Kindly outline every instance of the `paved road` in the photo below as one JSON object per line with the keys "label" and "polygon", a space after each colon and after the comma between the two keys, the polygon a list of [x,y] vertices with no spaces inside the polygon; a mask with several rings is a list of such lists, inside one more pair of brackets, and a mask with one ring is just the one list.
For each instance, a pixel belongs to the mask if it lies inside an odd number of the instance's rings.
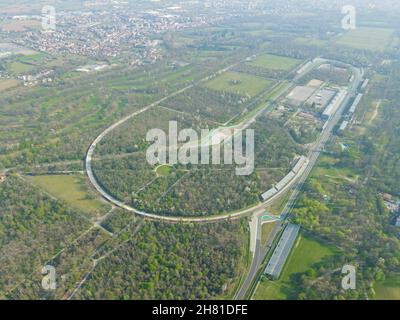
{"label": "paved road", "polygon": [[[353,70],[355,77],[346,97],[337,111],[328,121],[327,125],[312,149],[308,155],[309,162],[305,170],[302,172],[292,193],[281,214],[281,219],[276,224],[267,241],[266,245],[262,249],[260,242],[256,242],[255,254],[248,274],[241,288],[237,293],[235,298],[239,300],[244,299],[245,295],[249,289],[263,261],[271,247],[273,241],[282,228],[299,195],[304,184],[310,174],[326,144],[332,136],[334,127],[335,127],[341,118],[344,110],[348,104],[352,96],[356,93],[357,89],[361,82],[363,75],[363,71],[349,65],[348,66]],[[313,61],[318,64],[329,61],[329,60],[318,58]],[[260,219],[258,223],[262,223]]]}

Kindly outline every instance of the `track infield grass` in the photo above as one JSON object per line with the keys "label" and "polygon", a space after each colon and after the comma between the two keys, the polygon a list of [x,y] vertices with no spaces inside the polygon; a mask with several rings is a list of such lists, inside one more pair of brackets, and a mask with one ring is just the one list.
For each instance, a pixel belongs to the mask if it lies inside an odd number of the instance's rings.
{"label": "track infield grass", "polygon": [[238,72],[226,72],[211,80],[206,83],[205,86],[210,89],[218,91],[228,92],[236,94],[247,97],[253,97],[257,95],[263,91],[269,88],[273,85],[274,81],[265,79],[260,77]]}
{"label": "track infield grass", "polygon": [[287,71],[292,69],[301,63],[301,60],[296,59],[292,58],[274,55],[269,54],[265,54],[258,57],[252,61],[247,64],[256,67],[260,67],[266,69],[276,70],[283,71]]}

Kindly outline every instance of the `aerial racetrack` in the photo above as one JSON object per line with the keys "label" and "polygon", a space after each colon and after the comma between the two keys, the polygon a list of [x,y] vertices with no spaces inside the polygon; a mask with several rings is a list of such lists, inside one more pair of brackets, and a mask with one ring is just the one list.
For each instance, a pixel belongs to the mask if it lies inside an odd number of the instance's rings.
{"label": "aerial racetrack", "polygon": [[[243,216],[273,200],[292,186],[303,170],[295,170],[301,157],[307,155],[308,149],[294,140],[289,130],[285,125],[288,119],[276,117],[274,113],[278,101],[290,91],[295,84],[278,79],[274,81],[261,79],[258,75],[236,73],[226,69],[197,83],[180,90],[128,116],[109,127],[97,137],[88,150],[85,163],[89,180],[101,195],[112,204],[148,218],[170,221],[213,221]],[[239,176],[235,174],[236,165],[217,164],[213,165],[187,165],[179,164],[168,166],[150,165],[146,159],[146,151],[150,144],[146,140],[146,134],[149,130],[157,128],[168,132],[169,121],[177,121],[179,129],[192,128],[198,131],[205,128],[213,130],[225,128],[254,129],[255,139],[255,156],[254,171],[248,176]],[[296,67],[287,73],[299,78],[326,60],[317,60],[312,67],[307,67],[307,63],[293,60],[287,61]],[[246,88],[253,87],[251,81],[259,83],[258,87],[247,94]],[[245,62],[232,67],[244,69]],[[270,192],[265,198],[265,191],[273,189],[277,192]]]}

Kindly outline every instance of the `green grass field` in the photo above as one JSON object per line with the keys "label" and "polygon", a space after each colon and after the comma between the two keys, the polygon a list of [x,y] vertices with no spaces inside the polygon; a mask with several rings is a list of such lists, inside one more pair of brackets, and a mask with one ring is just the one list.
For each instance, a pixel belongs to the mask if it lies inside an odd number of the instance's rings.
{"label": "green grass field", "polygon": [[272,86],[273,82],[269,80],[259,77],[243,73],[233,72],[227,72],[222,74],[216,78],[206,83],[205,86],[213,90],[229,92],[241,95],[242,96],[248,96],[253,97]]}
{"label": "green grass field", "polygon": [[346,33],[338,38],[336,42],[339,45],[348,47],[356,49],[368,50],[373,51],[384,51],[386,47],[390,44],[393,31],[392,29],[376,28],[360,27]]}
{"label": "green grass field", "polygon": [[262,68],[283,71],[287,71],[293,68],[302,62],[301,61],[301,60],[275,55],[266,54],[258,57],[253,61],[247,63],[249,64],[249,65]]}
{"label": "green grass field", "polygon": [[63,201],[72,207],[86,213],[93,215],[103,215],[109,210],[109,206],[96,199],[92,199],[89,195],[85,182],[85,177],[78,175],[44,175],[42,176],[32,176],[28,177],[32,182],[53,196]]}
{"label": "green grass field", "polygon": [[375,283],[374,288],[376,294],[374,298],[376,300],[400,300],[400,275],[396,276],[390,277],[385,280],[384,281]]}
{"label": "green grass field", "polygon": [[273,230],[275,226],[275,222],[270,222],[272,223],[264,223],[262,226],[262,232],[261,243],[264,244],[265,244],[269,236]]}
{"label": "green grass field", "polygon": [[173,169],[173,167],[169,165],[161,165],[156,168],[156,174],[159,176],[168,176],[171,172]]}
{"label": "green grass field", "polygon": [[261,300],[276,300],[289,299],[288,292],[290,288],[291,281],[290,280],[291,276],[297,273],[301,273],[307,271],[312,265],[321,261],[327,257],[335,254],[337,252],[333,248],[324,244],[320,243],[313,238],[303,233],[301,233],[299,238],[296,243],[295,247],[292,251],[281,275],[280,279],[273,281],[265,279],[261,280],[252,299]]}
{"label": "green grass field", "polygon": [[27,73],[34,69],[34,66],[28,64],[22,63],[18,61],[13,61],[8,65],[8,69],[12,74],[17,75]]}
{"label": "green grass field", "polygon": [[308,45],[313,46],[322,47],[326,45],[327,43],[327,41],[326,40],[322,40],[314,38],[300,37],[299,37],[294,40],[296,43]]}

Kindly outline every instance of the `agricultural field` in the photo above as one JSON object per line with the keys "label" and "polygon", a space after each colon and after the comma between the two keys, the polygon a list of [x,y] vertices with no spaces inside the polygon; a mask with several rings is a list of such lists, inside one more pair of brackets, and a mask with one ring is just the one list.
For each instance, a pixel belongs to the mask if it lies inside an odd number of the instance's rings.
{"label": "agricultural field", "polygon": [[316,264],[328,257],[335,255],[336,251],[335,249],[318,241],[305,233],[301,233],[290,255],[282,272],[280,279],[273,281],[268,280],[264,278],[261,280],[254,294],[253,299],[258,300],[272,300],[293,299],[297,293],[295,287],[293,286],[293,279],[299,275],[308,271]]}
{"label": "agricultural field", "polygon": [[251,98],[257,95],[271,86],[273,82],[269,80],[254,76],[242,73],[232,72],[227,72],[210,81],[206,83],[207,88],[219,91],[230,92],[238,95],[247,97]]}
{"label": "agricultural field", "polygon": [[292,69],[301,63],[301,60],[291,58],[287,57],[268,54],[266,54],[258,57],[253,60],[255,61],[247,62],[247,64],[251,66],[258,67],[266,69],[279,70],[288,71]]}
{"label": "agricultural field", "polygon": [[39,20],[14,20],[14,21],[1,24],[0,27],[3,31],[8,32],[19,32],[24,31],[28,29],[34,28],[36,29],[40,27],[41,27],[41,21]]}
{"label": "agricultural field", "polygon": [[64,202],[70,206],[91,216],[100,216],[105,214],[110,209],[109,206],[98,199],[89,191],[84,177],[80,175],[40,175],[36,176],[31,176],[27,177],[30,181],[50,194]]}
{"label": "agricultural field", "polygon": [[0,92],[3,91],[13,88],[17,86],[18,86],[19,82],[16,80],[12,79],[9,79],[5,80],[0,80]]}
{"label": "agricultural field", "polygon": [[336,41],[337,45],[349,47],[355,49],[363,50],[376,51],[383,52],[386,48],[391,42],[392,37],[394,30],[390,29],[378,28],[363,27],[359,27],[354,30],[352,30],[343,35],[339,36]]}

